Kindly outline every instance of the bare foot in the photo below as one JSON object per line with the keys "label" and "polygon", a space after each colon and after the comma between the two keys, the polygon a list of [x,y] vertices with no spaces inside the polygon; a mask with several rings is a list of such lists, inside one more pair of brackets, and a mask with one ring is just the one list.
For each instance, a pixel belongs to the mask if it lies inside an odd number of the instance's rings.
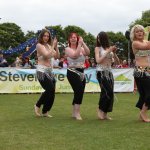
{"label": "bare foot", "polygon": [[82,120],[82,118],[80,114],[79,113],[74,116],[76,120]]}
{"label": "bare foot", "polygon": [[47,113],[46,113],[41,116],[51,118],[54,116],[52,116]]}
{"label": "bare foot", "polygon": [[108,113],[104,113],[104,118],[107,120],[111,120],[113,119],[106,114]]}
{"label": "bare foot", "polygon": [[150,119],[148,117],[146,113],[141,111],[140,114],[140,119],[144,122],[150,123]]}
{"label": "bare foot", "polygon": [[35,115],[38,117],[40,117],[41,116],[40,112],[40,108],[35,105],[34,106]]}
{"label": "bare foot", "polygon": [[104,118],[107,120],[113,120],[111,117],[107,116]]}
{"label": "bare foot", "polygon": [[105,119],[104,112],[98,108],[97,111],[98,118],[101,120],[104,120]]}

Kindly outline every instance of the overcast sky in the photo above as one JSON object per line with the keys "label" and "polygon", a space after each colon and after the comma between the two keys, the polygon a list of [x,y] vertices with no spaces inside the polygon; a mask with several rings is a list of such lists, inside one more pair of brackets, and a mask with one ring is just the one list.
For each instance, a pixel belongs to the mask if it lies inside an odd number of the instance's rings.
{"label": "overcast sky", "polygon": [[69,25],[75,25],[83,28],[86,32],[90,32],[91,34],[96,35],[101,31],[111,31],[116,32],[120,31],[124,33],[128,28],[130,23],[137,19],[141,18],[142,12],[150,9],[150,0],[0,0],[0,19],[1,17],[0,23],[7,22],[12,22],[18,24],[25,33],[29,30],[38,31],[46,26],[55,25],[61,25],[63,28]]}

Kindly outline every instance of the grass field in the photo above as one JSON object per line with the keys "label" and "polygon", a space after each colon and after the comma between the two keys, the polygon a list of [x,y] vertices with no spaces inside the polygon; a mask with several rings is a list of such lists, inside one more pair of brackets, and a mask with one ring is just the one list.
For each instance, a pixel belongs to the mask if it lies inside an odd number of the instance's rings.
{"label": "grass field", "polygon": [[149,141],[150,134],[150,123],[143,123],[138,120],[138,116],[139,110],[135,106],[138,96],[138,94],[134,95],[133,93],[121,93],[115,94],[116,100],[115,98],[114,108],[113,112],[109,115],[114,119],[111,121],[101,121],[97,119],[96,109],[98,102],[99,94],[85,94],[84,97],[83,103],[81,107],[81,113],[84,120],[82,121],[77,121],[71,118],[71,114],[72,108],[71,104],[72,100],[72,94],[56,94],[56,97],[54,105],[50,113],[55,117],[51,118],[36,118],[34,115],[33,106],[40,95],[38,94],[8,94],[0,95],[0,150],[150,150],[150,139]]}

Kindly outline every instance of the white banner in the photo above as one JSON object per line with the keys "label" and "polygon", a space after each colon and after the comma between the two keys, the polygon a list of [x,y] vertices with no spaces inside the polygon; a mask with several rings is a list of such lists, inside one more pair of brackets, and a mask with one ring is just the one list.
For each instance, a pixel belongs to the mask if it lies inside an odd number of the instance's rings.
{"label": "white banner", "polygon": [[[26,69],[8,68],[0,68],[0,93],[38,93],[43,91],[43,90],[38,81],[35,74],[37,70],[33,69]],[[115,79],[114,90],[116,92],[133,92],[134,88],[134,86],[133,69],[113,69],[114,81]],[[67,69],[54,69],[53,72],[57,81],[56,86],[56,92],[60,93],[64,92],[67,93],[73,92],[71,87],[67,79],[66,74]],[[99,84],[96,78],[96,70],[94,69],[86,69],[85,72],[86,81],[86,85],[85,92],[100,92],[100,89]]]}

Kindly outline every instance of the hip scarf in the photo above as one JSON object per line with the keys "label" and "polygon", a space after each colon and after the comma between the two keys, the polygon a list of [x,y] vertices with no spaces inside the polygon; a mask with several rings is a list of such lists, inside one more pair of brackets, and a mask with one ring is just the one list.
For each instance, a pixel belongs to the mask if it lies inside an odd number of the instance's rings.
{"label": "hip scarf", "polygon": [[147,67],[135,66],[133,76],[136,77],[140,77],[147,76],[148,77],[149,76],[150,78],[150,67]]}
{"label": "hip scarf", "polygon": [[40,80],[44,80],[45,76],[51,80],[55,77],[54,76],[52,72],[52,69],[53,68],[42,65],[37,65],[36,72],[37,78]]}
{"label": "hip scarf", "polygon": [[76,69],[78,68],[68,68],[68,70],[78,75],[79,76],[81,81],[83,81],[85,77],[84,73],[81,72]]}

